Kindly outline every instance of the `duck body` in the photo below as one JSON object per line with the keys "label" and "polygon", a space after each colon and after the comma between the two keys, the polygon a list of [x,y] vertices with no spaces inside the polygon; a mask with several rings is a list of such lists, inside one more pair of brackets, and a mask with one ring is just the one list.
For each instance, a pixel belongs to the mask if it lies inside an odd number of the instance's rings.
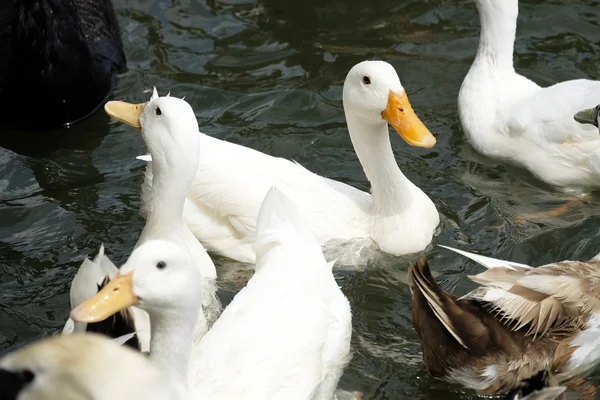
{"label": "duck body", "polygon": [[[289,160],[268,155],[255,150],[201,134],[201,156],[197,174],[184,205],[184,221],[197,239],[211,252],[243,262],[254,263],[255,259],[252,243],[255,237],[256,219],[263,198],[271,186],[275,185],[303,209],[320,243],[326,246],[331,239],[351,240],[357,238],[377,238],[380,249],[401,254],[413,253],[425,248],[430,241],[439,219],[435,206],[421,190],[407,180],[406,196],[412,199],[402,213],[388,216],[373,217],[374,207],[371,195],[346,184],[314,174],[299,164]],[[152,183],[152,162],[146,168],[143,193],[150,192]],[[425,224],[412,235],[407,235],[411,227],[421,224]]]}
{"label": "duck body", "polygon": [[105,318],[123,307],[138,304],[150,314],[152,332],[151,359],[187,379],[193,398],[246,399],[332,399],[339,379],[350,358],[351,314],[349,302],[338,287],[331,270],[332,264],[325,261],[321,248],[298,209],[282,192],[272,189],[265,197],[258,219],[257,239],[254,248],[257,254],[256,272],[245,288],[241,290],[199,343],[192,343],[192,333],[202,297],[198,276],[200,272],[194,265],[190,255],[174,243],[165,241],[149,241],[136,248],[115,279],[96,296],[77,307],[71,314],[73,320],[87,322]]}
{"label": "duck body", "polygon": [[[276,186],[302,209],[321,246],[333,239],[348,240],[370,238],[385,252],[397,255],[419,252],[428,245],[439,222],[439,216],[433,202],[398,169],[391,146],[387,121],[413,146],[432,147],[436,140],[414,113],[393,66],[381,61],[368,61],[357,65],[349,72],[344,85],[344,107],[350,135],[359,159],[371,185],[371,195],[348,185],[315,174],[296,163],[211,137],[200,133],[200,158],[196,175],[191,184],[184,207],[184,220],[186,224],[207,250],[239,261],[253,263],[255,259],[251,246],[255,236],[258,211],[265,195],[271,186]],[[146,169],[142,193],[142,215],[150,208],[143,203],[148,201],[153,183],[153,168],[150,164]]]}
{"label": "duck body", "polygon": [[491,0],[475,0],[479,13],[481,25],[480,41],[476,57],[460,89],[458,100],[458,111],[463,130],[469,141],[476,150],[488,156],[507,161],[525,168],[546,183],[562,188],[577,189],[600,186],[600,137],[597,130],[589,126],[578,124],[572,116],[579,110],[595,106],[600,98],[600,81],[582,79],[567,81],[543,88],[514,70],[513,59],[513,50],[518,12],[518,0],[495,2]]}
{"label": "duck body", "polygon": [[421,341],[424,362],[433,376],[466,386],[483,394],[502,394],[519,388],[531,377],[542,371],[550,371],[559,383],[568,383],[575,378],[588,375],[600,363],[599,330],[600,304],[596,283],[600,277],[600,261],[587,263],[567,261],[534,268],[521,264],[489,258],[450,248],[485,266],[488,270],[470,278],[482,286],[465,296],[458,298],[440,289],[435,282],[425,261],[411,268],[413,303],[413,323]]}
{"label": "duck body", "polygon": [[[116,16],[110,0],[9,0],[0,5],[0,19],[4,23],[0,38],[2,46],[0,58],[0,107],[2,111],[2,120],[13,126],[35,130],[45,130],[72,124],[85,118],[101,107],[117,83],[118,74],[125,68],[126,62]],[[45,107],[37,111],[35,118],[31,118],[30,103],[44,98]]]}
{"label": "duck body", "polygon": [[271,189],[266,196],[259,215],[257,240],[254,246],[257,256],[256,272],[245,287],[239,292],[198,346],[193,349],[190,363],[189,382],[194,394],[201,398],[240,399],[332,399],[338,382],[350,359],[351,315],[349,302],[336,283],[331,270],[333,264],[325,261],[319,244],[293,202],[277,189]]}

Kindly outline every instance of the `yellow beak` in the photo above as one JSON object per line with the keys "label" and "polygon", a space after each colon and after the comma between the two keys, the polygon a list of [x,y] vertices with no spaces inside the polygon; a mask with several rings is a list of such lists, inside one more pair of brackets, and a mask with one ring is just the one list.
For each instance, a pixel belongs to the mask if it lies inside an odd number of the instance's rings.
{"label": "yellow beak", "polygon": [[139,298],[134,294],[132,282],[133,276],[133,272],[123,275],[117,275],[99,292],[95,296],[84,302],[70,312],[70,316],[75,321],[90,323],[102,321],[122,310],[139,302]]}
{"label": "yellow beak", "polygon": [[427,128],[415,114],[405,92],[399,94],[390,90],[386,109],[382,113],[382,118],[386,120],[400,135],[409,145],[427,148],[433,147],[436,143],[436,139]]}
{"label": "yellow beak", "polygon": [[140,115],[141,116],[147,103],[133,104],[121,101],[110,101],[106,103],[104,108],[108,115],[114,119],[125,123],[141,131]]}

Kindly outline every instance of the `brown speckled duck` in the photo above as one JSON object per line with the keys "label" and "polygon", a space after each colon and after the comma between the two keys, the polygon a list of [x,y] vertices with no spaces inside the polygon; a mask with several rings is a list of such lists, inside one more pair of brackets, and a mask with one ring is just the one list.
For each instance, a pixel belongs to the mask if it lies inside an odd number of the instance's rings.
{"label": "brown speckled duck", "polygon": [[[411,266],[409,272],[413,302],[413,324],[420,338],[425,366],[434,377],[461,384],[484,395],[507,393],[523,386],[526,380],[542,371],[549,371],[555,376],[557,383],[575,387],[581,381],[575,379],[591,373],[600,360],[600,261],[581,262],[575,261],[564,261],[533,268],[527,265],[490,258],[443,246],[467,257],[486,267],[486,271],[469,278],[481,286],[460,298],[444,291],[437,285],[424,258],[416,265]],[[579,388],[582,398],[594,399],[593,387]]]}

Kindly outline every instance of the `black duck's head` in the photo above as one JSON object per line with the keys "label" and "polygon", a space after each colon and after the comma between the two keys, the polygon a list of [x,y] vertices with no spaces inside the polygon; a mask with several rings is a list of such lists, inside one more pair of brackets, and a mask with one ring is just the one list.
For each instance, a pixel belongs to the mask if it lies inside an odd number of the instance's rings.
{"label": "black duck's head", "polygon": [[582,124],[590,124],[599,127],[600,121],[600,104],[593,108],[584,110],[579,112],[575,114],[574,119],[578,122]]}
{"label": "black duck's head", "polygon": [[[0,124],[31,130],[46,130],[73,124],[91,115],[102,106],[116,85],[119,73],[125,68],[126,63],[118,24],[111,0],[9,0],[0,2],[0,90]],[[32,116],[31,103],[43,103],[45,107],[38,107]]]}

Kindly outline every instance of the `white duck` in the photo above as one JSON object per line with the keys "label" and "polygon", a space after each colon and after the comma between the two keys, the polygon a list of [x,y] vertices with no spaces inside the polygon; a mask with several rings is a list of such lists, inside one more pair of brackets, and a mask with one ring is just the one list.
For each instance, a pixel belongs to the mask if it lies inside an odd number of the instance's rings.
{"label": "white duck", "polygon": [[543,88],[527,78],[515,72],[513,64],[513,51],[518,13],[518,0],[474,0],[479,13],[481,30],[477,55],[461,87],[458,99],[459,117],[466,136],[476,150],[488,156],[503,159],[523,167],[548,184],[571,189],[600,186],[600,136],[596,128],[575,123],[573,116],[579,110],[592,107],[597,104],[600,97],[600,81],[581,79],[567,81]]}
{"label": "white duck", "polygon": [[336,283],[331,270],[332,264],[325,261],[320,246],[293,203],[277,190],[273,188],[265,198],[257,223],[257,240],[254,246],[257,256],[256,273],[238,294],[198,345],[191,348],[191,337],[200,301],[199,272],[190,256],[177,245],[164,241],[150,241],[137,248],[115,278],[94,298],[84,303],[72,312],[73,319],[88,322],[101,319],[125,307],[135,304],[149,312],[152,329],[151,357],[183,375],[187,372],[188,380],[194,398],[236,399],[330,399],[345,366],[350,359],[351,317],[350,305]]}
{"label": "white duck", "polygon": [[[200,138],[196,118],[189,104],[179,99],[168,97],[159,97],[155,90],[150,101],[142,105],[133,105],[117,101],[109,101],[105,106],[105,111],[113,118],[132,124],[139,129],[152,157],[153,188],[144,194],[145,207],[147,211],[146,222],[136,247],[150,240],[162,239],[174,242],[190,253],[201,273],[203,300],[203,313],[200,314],[194,340],[198,341],[220,314],[221,305],[216,295],[216,269],[211,259],[202,245],[195,237],[183,221],[184,202],[198,165],[198,156],[200,149]],[[172,149],[178,149],[175,154]]]}
{"label": "white duck", "polygon": [[[254,253],[251,248],[256,226],[256,219],[260,205],[269,188],[274,185],[291,198],[302,209],[321,245],[332,239],[349,240],[359,238],[371,238],[383,252],[399,255],[421,251],[431,242],[434,231],[439,223],[439,215],[433,202],[401,172],[396,163],[389,139],[388,122],[410,145],[429,148],[437,141],[415,114],[396,72],[390,64],[380,61],[365,61],[354,66],[347,75],[343,90],[343,99],[348,128],[356,153],[371,184],[371,195],[346,184],[316,175],[293,161],[271,156],[249,148],[230,143],[187,129],[190,134],[199,135],[201,145],[198,169],[186,199],[184,210],[184,220],[197,238],[203,243],[207,250],[243,262],[254,263]],[[154,166],[148,165],[142,191],[142,215],[149,207],[145,205],[151,198]],[[177,160],[186,148],[165,145],[163,149],[165,157]],[[134,126],[138,125],[136,117],[121,119]],[[170,180],[173,185],[179,180],[178,173],[174,172]],[[179,182],[180,189],[186,187],[187,181]]]}
{"label": "white duck", "polygon": [[7,400],[79,400],[83,399],[106,400],[124,399],[133,400],[188,400],[187,389],[181,380],[174,374],[160,368],[145,357],[134,351],[118,345],[107,338],[94,334],[76,334],[67,336],[56,336],[41,340],[7,355],[0,359],[0,398]]}
{"label": "white duck", "polygon": [[[186,249],[191,255],[202,273],[203,312],[198,316],[198,322],[194,335],[194,342],[198,342],[221,312],[221,305],[216,296],[216,268],[201,243],[197,240],[184,223],[182,217],[185,197],[198,163],[199,140],[197,123],[193,112],[187,103],[171,98],[158,98],[156,91],[147,106],[133,107],[121,102],[108,102],[105,106],[106,113],[119,119],[134,113],[137,126],[142,131],[143,137],[155,161],[152,166],[155,177],[155,183],[146,201],[148,210],[146,223],[136,246],[154,239],[165,239],[173,241]],[[125,338],[123,335],[135,330],[139,349],[144,352],[150,351],[150,328],[147,314],[135,306],[119,315],[115,315],[110,324],[91,326],[68,319],[62,333],[90,331],[101,332],[112,337]],[[101,246],[99,253],[93,260],[86,259],[80,267],[71,285],[70,298],[72,309],[95,295],[107,279],[112,279],[118,270],[104,252],[105,247]],[[170,158],[162,151],[164,147],[181,149],[177,157]],[[121,332],[115,322],[127,330]]]}

